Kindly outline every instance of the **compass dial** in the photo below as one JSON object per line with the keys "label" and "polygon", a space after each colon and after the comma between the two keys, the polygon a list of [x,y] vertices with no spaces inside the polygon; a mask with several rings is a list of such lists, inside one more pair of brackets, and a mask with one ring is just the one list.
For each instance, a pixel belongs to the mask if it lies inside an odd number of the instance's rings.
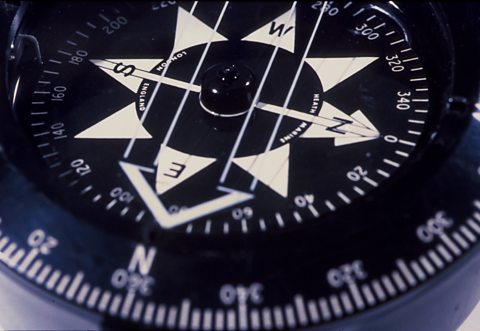
{"label": "compass dial", "polygon": [[[173,5],[165,3],[159,6],[144,4],[137,6],[119,5],[114,8],[90,4],[81,9],[66,5],[26,27],[35,30],[43,67],[36,77],[24,77],[17,86],[23,101],[15,101],[15,108],[50,171],[58,178],[50,185],[66,187],[64,199],[73,200],[80,213],[110,214],[101,219],[120,215],[126,223],[155,223],[160,230],[212,235],[245,234],[288,229],[355,202],[389,181],[410,158],[424,132],[429,106],[428,77],[405,28],[375,5],[328,4],[323,13],[321,3],[297,4],[226,4],[218,3]],[[60,28],[67,20],[71,29]]]}
{"label": "compass dial", "polygon": [[[162,1],[131,3],[82,3],[22,4],[5,41],[7,80],[0,80],[0,266],[6,266],[43,291],[101,317],[104,327],[139,329],[199,330],[348,329],[354,324],[364,330],[390,330],[392,325],[408,325],[401,330],[420,330],[410,317],[419,309],[438,307],[453,312],[461,292],[452,290],[434,305],[421,301],[443,292],[421,284],[441,284],[458,260],[477,247],[480,236],[479,115],[471,116],[472,100],[478,102],[478,76],[469,66],[479,58],[469,49],[454,55],[448,22],[443,21],[443,7],[427,3],[367,2],[186,2]],[[469,290],[478,287],[472,276],[462,283]],[[472,45],[462,29],[459,45]],[[429,316],[450,317],[428,311],[428,324],[433,325]],[[404,308],[414,311],[395,318]]]}

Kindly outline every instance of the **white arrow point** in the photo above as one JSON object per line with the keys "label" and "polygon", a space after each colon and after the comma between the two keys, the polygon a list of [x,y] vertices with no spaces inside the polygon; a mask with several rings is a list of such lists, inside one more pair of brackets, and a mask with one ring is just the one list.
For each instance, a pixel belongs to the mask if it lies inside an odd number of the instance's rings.
{"label": "white arrow point", "polygon": [[307,58],[306,61],[313,69],[317,74],[323,87],[324,92],[325,92],[362,70],[378,59],[378,57],[340,57],[338,58]]}
{"label": "white arrow point", "polygon": [[228,39],[219,33],[215,31],[209,26],[179,6],[177,20],[175,36],[174,49],[173,53],[195,46],[210,42],[227,41]]}
{"label": "white arrow point", "polygon": [[118,111],[83,131],[75,136],[76,139],[130,139],[135,136],[138,139],[151,139],[152,137],[148,131],[143,127],[136,113],[135,103],[133,103]]}

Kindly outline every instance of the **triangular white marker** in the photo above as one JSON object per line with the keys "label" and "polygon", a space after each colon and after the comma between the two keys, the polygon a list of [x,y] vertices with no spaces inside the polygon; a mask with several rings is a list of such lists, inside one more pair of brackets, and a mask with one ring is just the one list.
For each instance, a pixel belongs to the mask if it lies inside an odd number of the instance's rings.
{"label": "triangular white marker", "polygon": [[358,110],[349,116],[352,116],[350,117],[356,120],[356,122],[373,131],[376,131],[378,134],[378,130],[377,129],[363,113],[361,110]]}
{"label": "triangular white marker", "polygon": [[234,158],[233,162],[244,170],[248,172],[269,187],[282,196],[286,198],[288,195],[289,167],[289,161],[290,145],[286,144],[278,148],[262,154],[238,158]]}
{"label": "triangular white marker", "polygon": [[279,47],[284,49],[292,53],[294,52],[295,42],[296,13],[294,11],[292,14],[293,16],[289,24],[289,19],[291,11],[288,11],[273,20],[250,34],[242,39],[242,41],[249,41],[262,43],[270,45],[276,45],[277,38],[283,36],[281,41]]}
{"label": "triangular white marker", "polygon": [[474,114],[473,112],[473,117],[478,121],[480,121],[480,112],[475,112]]}
{"label": "triangular white marker", "polygon": [[130,139],[134,137],[137,139],[151,139],[152,137],[144,128],[137,116],[135,103],[131,103],[130,105],[118,111],[85,130],[75,136],[78,139]]}
{"label": "triangular white marker", "polygon": [[135,73],[135,71],[140,70],[148,72],[164,60],[162,59],[105,59],[107,60],[99,59],[91,59],[90,61],[99,68],[135,93],[137,93],[143,78],[138,77]]}
{"label": "triangular white marker", "polygon": [[351,137],[343,137],[335,138],[334,143],[335,146],[342,146],[352,144],[369,141],[372,140],[379,138],[377,137],[355,137],[349,136]]}
{"label": "triangular white marker", "polygon": [[201,171],[217,160],[212,158],[201,157],[180,152],[165,145],[162,145],[159,153],[156,180],[156,191],[158,194],[162,194],[174,187],[180,184],[192,176]]}
{"label": "triangular white marker", "polygon": [[213,42],[224,41],[229,40],[216,31],[212,38],[213,29],[185,10],[181,7],[179,7],[178,11],[174,44],[173,53],[195,46],[203,44],[207,44],[210,40]]}
{"label": "triangular white marker", "polygon": [[362,70],[373,62],[379,58],[377,57],[345,57],[341,58],[307,58],[306,61],[316,72],[322,84],[324,92],[325,92],[358,72]]}

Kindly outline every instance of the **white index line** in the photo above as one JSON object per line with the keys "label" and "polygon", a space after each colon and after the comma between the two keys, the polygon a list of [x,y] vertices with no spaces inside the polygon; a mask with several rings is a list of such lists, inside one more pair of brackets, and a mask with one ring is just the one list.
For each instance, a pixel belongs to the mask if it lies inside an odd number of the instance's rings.
{"label": "white index line", "polygon": [[[134,136],[131,138],[123,155],[124,159],[128,158],[133,148],[133,146],[139,133],[150,110],[154,100],[159,90],[162,81],[165,76],[170,65],[173,61],[168,62],[161,74],[159,81],[156,82],[155,88],[143,114],[142,115],[139,123],[136,129]],[[185,31],[188,30],[188,27],[192,19],[189,19],[187,23],[181,31],[179,38],[180,40],[183,36]],[[198,2],[199,1],[195,1],[189,13],[192,17]],[[168,58],[173,58],[175,51],[173,48]]]}
{"label": "white index line", "polygon": [[[274,141],[278,132],[282,121],[288,110],[287,108],[291,100],[292,96],[297,84],[307,56],[309,52],[315,36],[321,21],[328,2],[324,2],[324,4],[321,10],[313,30],[306,48],[303,55],[302,59],[298,68],[292,84],[290,88],[282,108],[283,110],[279,117],[278,117],[274,128],[270,137],[266,148],[264,153],[268,153],[271,149]],[[250,190],[253,191],[258,183],[258,178],[254,177],[250,186]]]}
{"label": "white index line", "polygon": [[214,37],[222,20],[230,1],[226,1],[218,18],[215,25],[209,40],[204,50],[194,73],[185,92],[182,100],[172,121],[165,137],[160,147],[154,162],[155,167],[157,165],[161,153],[162,147],[167,145],[170,139],[174,129],[182,112],[187,99],[189,95],[194,82],[196,79],[205,59]]}
{"label": "white index line", "polygon": [[[220,178],[219,183],[223,185],[225,181],[231,167],[234,158],[239,147],[241,141],[244,135],[252,114],[259,100],[261,92],[266,81],[266,79],[270,71],[279,48],[279,46],[285,34],[277,37],[277,41],[275,47],[261,81],[258,87],[257,91],[240,130],[234,145],[225,166]],[[289,24],[293,16],[297,1],[294,1],[290,10],[289,15],[288,22]]]}

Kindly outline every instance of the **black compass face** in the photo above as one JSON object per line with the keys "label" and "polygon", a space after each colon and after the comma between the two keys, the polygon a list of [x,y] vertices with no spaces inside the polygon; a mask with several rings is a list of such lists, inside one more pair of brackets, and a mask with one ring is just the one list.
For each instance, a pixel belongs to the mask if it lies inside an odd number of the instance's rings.
{"label": "black compass face", "polygon": [[[159,6],[144,4],[133,7],[120,4],[114,8],[93,3],[81,7],[66,5],[43,11],[25,29],[35,30],[43,67],[36,78],[22,77],[17,87],[23,101],[15,103],[15,109],[50,171],[57,177],[50,185],[67,187],[64,197],[84,214],[86,210],[102,219],[121,216],[123,222],[133,227],[143,223],[156,224],[160,230],[212,235],[245,234],[287,229],[355,202],[389,181],[410,158],[425,130],[429,106],[429,79],[422,60],[402,26],[377,6],[348,3],[341,6],[330,5],[322,15],[320,3],[298,4],[212,3],[175,5],[164,3]],[[71,30],[60,29],[68,20]]]}
{"label": "black compass face", "polygon": [[365,2],[187,2],[164,1],[151,3],[62,3],[22,5],[8,44],[8,112],[0,113],[0,261],[36,285],[115,324],[179,330],[243,330],[298,329],[330,323],[385,304],[434,277],[474,246],[480,236],[480,213],[478,141],[479,122],[467,112],[454,113],[455,104],[446,109],[455,87],[450,39],[436,5]]}

